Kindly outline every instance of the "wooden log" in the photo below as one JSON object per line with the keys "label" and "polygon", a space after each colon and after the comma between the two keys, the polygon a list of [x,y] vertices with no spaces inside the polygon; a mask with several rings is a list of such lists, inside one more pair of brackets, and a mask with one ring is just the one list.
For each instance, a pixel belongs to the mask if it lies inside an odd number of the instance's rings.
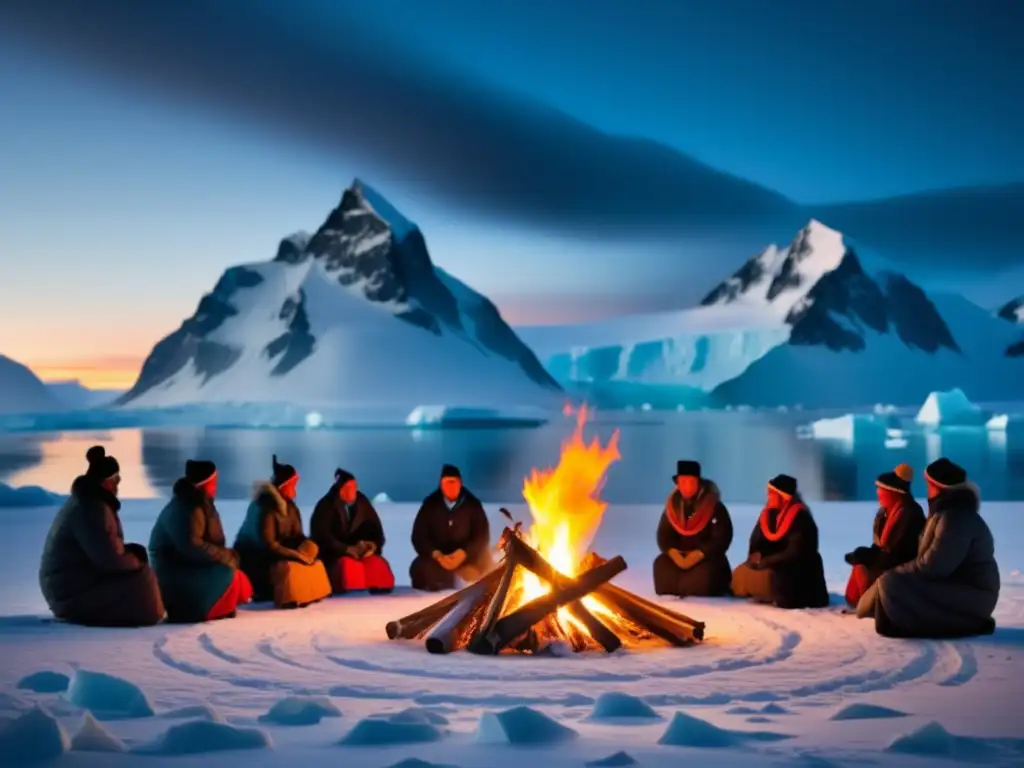
{"label": "wooden log", "polygon": [[569,580],[569,584],[560,589],[554,589],[550,592],[529,602],[510,614],[499,619],[490,630],[478,638],[475,644],[478,653],[487,654],[496,654],[509,643],[524,633],[558,608],[582,598],[626,569],[626,562],[622,557],[616,557],[574,579]]}
{"label": "wooden log", "polygon": [[[411,639],[427,631],[440,620],[455,606],[468,590],[472,589],[476,585],[470,585],[437,601],[420,610],[394,621],[388,622],[385,628],[388,639]],[[498,567],[482,577],[481,581],[497,583],[502,573],[502,568]]]}
{"label": "wooden log", "polygon": [[695,620],[690,617],[672,610],[658,603],[646,599],[615,585],[607,584],[595,591],[595,595],[600,599],[613,595],[622,601],[642,606],[646,611],[663,616],[670,622],[678,622],[690,626],[693,637],[697,640],[703,640],[706,623]]}
{"label": "wooden log", "polygon": [[513,553],[509,551],[505,559],[504,567],[496,589],[488,605],[487,610],[477,632],[467,648],[472,652],[478,652],[479,640],[488,633],[500,619],[504,611],[513,581],[518,562]]}
{"label": "wooden log", "polygon": [[427,651],[433,654],[447,654],[457,649],[465,628],[466,620],[470,618],[475,608],[485,601],[489,591],[489,583],[484,580],[479,580],[470,586],[456,604],[433,629],[427,637],[425,643]]}
{"label": "wooden log", "polygon": [[595,590],[595,596],[611,609],[645,630],[669,643],[680,647],[690,645],[703,638],[703,627],[696,627],[678,617],[674,617],[665,612],[653,610],[640,599],[628,591],[611,591]]}
{"label": "wooden log", "polygon": [[[511,538],[507,544],[509,554],[513,553],[520,565],[526,568],[551,585],[552,590],[566,588],[572,580],[558,571],[535,549],[519,538]],[[571,616],[581,623],[593,639],[609,654],[621,648],[621,639],[586,608],[581,601],[575,601],[566,606]],[[573,642],[574,647],[578,644]]]}

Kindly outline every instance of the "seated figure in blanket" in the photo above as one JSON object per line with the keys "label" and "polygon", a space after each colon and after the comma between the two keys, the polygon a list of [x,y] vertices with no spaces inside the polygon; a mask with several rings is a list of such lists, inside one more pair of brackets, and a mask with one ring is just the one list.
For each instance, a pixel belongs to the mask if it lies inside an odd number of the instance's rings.
{"label": "seated figure in blanket", "polygon": [[654,590],[658,595],[693,596],[720,596],[730,592],[731,568],[726,554],[733,538],[733,528],[728,510],[721,501],[718,487],[711,481],[701,477],[701,465],[695,461],[677,461],[677,473],[673,477],[676,487],[669,496],[657,530],[657,544],[661,553],[654,561]]}
{"label": "seated figure in blanket", "polygon": [[428,591],[451,589],[455,586],[457,578],[465,582],[475,581],[493,567],[490,545],[489,521],[480,501],[463,486],[460,471],[455,466],[446,464],[442,469],[439,487],[423,501],[413,524],[412,543],[417,555],[410,567],[410,578],[414,589]]}
{"label": "seated figure in blanket", "polygon": [[395,580],[390,566],[383,556],[385,537],[381,520],[371,501],[359,490],[356,478],[350,473],[340,468],[335,471],[335,481],[326,495],[319,500],[311,517],[310,535],[319,548],[335,594],[366,590],[374,594],[390,593],[394,588]]}
{"label": "seated figure in blanket", "polygon": [[877,632],[888,637],[951,638],[991,634],[996,629],[993,615],[1000,593],[1000,575],[995,557],[993,536],[980,512],[980,491],[969,479],[965,470],[946,458],[940,458],[928,466],[925,472],[929,511],[915,558],[882,574],[860,600],[856,613],[863,618],[874,618]]}
{"label": "seated figure in blanket", "polygon": [[218,482],[217,468],[212,461],[190,460],[186,462],[184,476],[174,484],[172,498],[158,516],[150,537],[149,552],[165,603],[168,621],[188,623],[235,617],[237,605],[249,602],[252,597],[252,588],[248,578],[239,568],[239,554],[227,547],[222,522],[215,504]]}
{"label": "seated figure in blanket", "polygon": [[875,483],[880,508],[874,519],[872,543],[871,547],[859,547],[845,556],[846,562],[853,567],[845,592],[846,601],[852,607],[856,607],[863,595],[883,573],[916,557],[919,540],[925,524],[924,512],[912,496],[911,489],[913,470],[908,464],[901,464],[892,471],[879,475]]}
{"label": "seated figure in blanket", "polygon": [[258,483],[244,521],[236,537],[235,546],[241,558],[241,566],[252,581],[255,601],[273,601],[277,608],[301,607],[318,601],[331,594],[330,583],[323,563],[318,558],[318,546],[305,536],[300,512],[295,500],[299,476],[293,466],[279,464],[275,455],[272,460],[273,475],[271,481]]}
{"label": "seated figure in blanket", "polygon": [[766,503],[751,535],[747,561],[736,568],[732,581],[733,593],[738,597],[749,597],[787,609],[826,607],[829,600],[819,548],[818,529],[809,509],[798,494],[797,481],[788,475],[778,475],[769,482]]}

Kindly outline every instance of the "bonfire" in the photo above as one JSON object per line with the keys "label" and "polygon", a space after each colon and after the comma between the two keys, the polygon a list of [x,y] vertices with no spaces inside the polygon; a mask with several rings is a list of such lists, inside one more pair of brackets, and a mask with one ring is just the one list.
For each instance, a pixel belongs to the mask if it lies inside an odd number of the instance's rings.
{"label": "bonfire", "polygon": [[505,509],[500,510],[512,524],[503,530],[498,547],[502,556],[499,566],[478,581],[424,609],[386,625],[387,636],[392,639],[424,639],[431,653],[447,653],[464,648],[476,653],[584,651],[602,649],[610,654],[626,644],[632,647],[653,644],[684,646],[703,640],[704,624],[615,586],[609,582],[628,567],[621,556],[607,560],[588,550],[599,528],[608,503],[599,499],[609,466],[620,458],[617,429],[605,446],[595,437],[589,444],[583,437],[589,411],[584,407],[566,413],[575,416],[575,430],[563,444],[557,466],[544,470],[534,469],[524,483],[523,495],[532,519],[527,530]]}

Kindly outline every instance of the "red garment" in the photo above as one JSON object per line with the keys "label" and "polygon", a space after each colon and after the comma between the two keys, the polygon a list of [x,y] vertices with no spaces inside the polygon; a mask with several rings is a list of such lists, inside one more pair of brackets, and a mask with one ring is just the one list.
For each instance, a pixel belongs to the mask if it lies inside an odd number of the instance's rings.
{"label": "red garment", "polygon": [[214,605],[206,616],[206,620],[210,621],[228,617],[236,611],[238,605],[250,602],[253,596],[253,589],[251,583],[245,573],[240,570],[236,570],[232,582],[224,593]]}
{"label": "red garment", "polygon": [[898,502],[887,510],[884,526],[878,538],[878,546],[885,549],[887,545],[889,536],[903,511],[903,506],[902,502]]}
{"label": "red garment", "polygon": [[330,572],[332,584],[335,592],[340,593],[365,590],[389,590],[395,587],[395,579],[388,563],[384,558],[378,555],[371,555],[361,559],[357,559],[349,557],[340,557]]}
{"label": "red garment", "polygon": [[719,502],[719,496],[715,491],[703,490],[695,512],[689,520],[685,519],[681,509],[677,511],[673,504],[673,500],[677,492],[670,495],[666,505],[665,514],[672,527],[682,536],[695,536],[704,530],[712,518]]}
{"label": "red garment", "polygon": [[848,604],[852,607],[856,607],[864,593],[870,588],[872,581],[867,568],[862,565],[854,565],[845,592],[845,598]]}
{"label": "red garment", "polygon": [[776,542],[786,536],[799,513],[805,508],[798,500],[788,499],[785,507],[779,511],[775,521],[775,527],[773,531],[769,522],[769,513],[771,508],[767,506],[763,509],[759,519],[759,526],[764,537],[770,541]]}

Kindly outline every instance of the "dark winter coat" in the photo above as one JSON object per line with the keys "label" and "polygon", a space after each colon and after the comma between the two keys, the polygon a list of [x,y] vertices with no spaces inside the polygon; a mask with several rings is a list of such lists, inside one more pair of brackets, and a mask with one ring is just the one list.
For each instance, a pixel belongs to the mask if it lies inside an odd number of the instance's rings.
{"label": "dark winter coat", "polygon": [[310,523],[310,537],[318,545],[321,557],[326,561],[335,560],[345,555],[347,548],[363,541],[372,542],[376,548],[376,554],[381,555],[386,541],[381,520],[371,502],[362,492],[358,492],[355,502],[350,507],[341,500],[339,485],[334,485],[315,507]]}
{"label": "dark winter coat", "polygon": [[945,637],[976,634],[991,630],[991,619],[1000,593],[1000,576],[994,554],[994,541],[990,530],[980,513],[980,494],[972,482],[944,491],[929,503],[929,513],[916,558],[883,574],[877,583],[877,597],[888,620],[900,635],[916,637]]}
{"label": "dark winter coat", "polygon": [[891,526],[887,527],[892,513],[881,507],[874,518],[872,546],[859,548],[853,552],[853,565],[862,565],[866,568],[872,582],[878,578],[885,572],[916,557],[920,538],[925,526],[925,515],[920,505],[910,495],[901,497],[901,505]]}
{"label": "dark winter coat", "polygon": [[172,498],[159,514],[149,542],[150,555],[160,586],[170,621],[202,622],[232,584],[239,561],[238,555],[227,547],[222,522],[213,500],[185,478],[181,478],[174,485]]}
{"label": "dark winter coat", "polygon": [[[781,608],[824,607],[829,601],[822,560],[819,551],[819,532],[811,512],[801,499],[794,497],[790,503],[799,507],[787,532],[775,542],[762,532],[761,518],[754,527],[749,544],[749,555],[760,554],[759,568],[772,570],[772,601]],[[781,510],[767,507],[762,513],[770,530],[775,530]]]}
{"label": "dark winter coat", "polygon": [[154,624],[163,618],[164,610],[156,580],[147,564],[145,549],[138,545],[125,544],[119,514],[121,504],[117,497],[90,476],[79,476],[72,485],[71,495],[55,516],[44,545],[39,574],[41,591],[55,618],[71,622],[99,626],[134,626]]}
{"label": "dark winter coat", "polygon": [[284,559],[306,564],[309,560],[297,550],[308,540],[304,533],[300,511],[294,501],[283,497],[273,483],[265,482],[257,485],[245,518],[235,540],[235,548],[241,559],[241,567],[252,583],[256,600],[268,599],[273,596],[273,586],[270,575],[271,566]]}
{"label": "dark winter coat", "polygon": [[[718,487],[711,481],[703,480],[696,496],[691,500],[684,500],[679,490],[673,491],[668,498],[657,529],[657,544],[662,554],[655,560],[654,575],[656,593],[683,596],[697,595],[712,596],[728,593],[731,577],[731,569],[727,556],[733,537],[733,528],[728,510],[721,501]],[[704,557],[698,564],[683,572],[667,554],[673,549],[686,553],[699,550]]]}
{"label": "dark winter coat", "polygon": [[452,511],[447,508],[440,488],[424,499],[413,524],[412,543],[418,556],[429,559],[435,551],[445,554],[450,554],[460,549],[466,552],[465,564],[486,567],[490,562],[490,531],[488,519],[480,501],[469,490],[463,489]]}

